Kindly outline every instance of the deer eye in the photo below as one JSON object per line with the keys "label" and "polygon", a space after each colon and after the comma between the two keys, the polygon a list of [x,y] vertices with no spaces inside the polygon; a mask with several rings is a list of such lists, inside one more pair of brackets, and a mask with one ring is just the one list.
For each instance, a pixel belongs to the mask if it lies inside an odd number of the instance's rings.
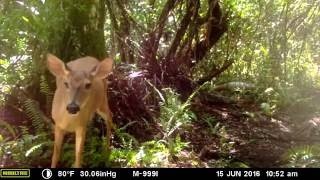
{"label": "deer eye", "polygon": [[69,88],[69,84],[66,82],[64,82],[65,87],[68,88]]}
{"label": "deer eye", "polygon": [[86,89],[89,89],[91,87],[91,83],[86,83],[85,86]]}

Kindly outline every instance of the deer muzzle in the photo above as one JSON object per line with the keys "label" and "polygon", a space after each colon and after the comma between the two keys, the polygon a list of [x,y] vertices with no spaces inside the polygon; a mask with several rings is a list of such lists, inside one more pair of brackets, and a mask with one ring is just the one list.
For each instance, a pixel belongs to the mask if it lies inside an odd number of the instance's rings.
{"label": "deer muzzle", "polygon": [[75,102],[71,102],[73,103],[68,104],[66,110],[67,108],[67,111],[71,114],[75,114],[80,111],[80,109],[79,104],[78,106]]}

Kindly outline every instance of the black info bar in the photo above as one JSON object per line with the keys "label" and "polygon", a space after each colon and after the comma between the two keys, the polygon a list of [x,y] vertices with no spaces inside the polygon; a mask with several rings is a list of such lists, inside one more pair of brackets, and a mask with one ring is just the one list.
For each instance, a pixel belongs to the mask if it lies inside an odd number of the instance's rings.
{"label": "black info bar", "polygon": [[258,168],[230,168],[232,169],[226,168],[83,168],[79,169],[71,168],[58,168],[54,169],[48,168],[31,168],[29,169],[25,168],[19,169],[7,168],[9,169],[2,168],[0,176],[1,179],[23,179],[27,179],[28,178],[41,180],[42,179],[112,179],[117,180],[121,179],[125,180],[132,179],[177,179],[186,178],[206,180],[219,179],[248,179],[246,178],[253,179],[320,179],[320,169],[314,168],[270,168],[266,169]]}

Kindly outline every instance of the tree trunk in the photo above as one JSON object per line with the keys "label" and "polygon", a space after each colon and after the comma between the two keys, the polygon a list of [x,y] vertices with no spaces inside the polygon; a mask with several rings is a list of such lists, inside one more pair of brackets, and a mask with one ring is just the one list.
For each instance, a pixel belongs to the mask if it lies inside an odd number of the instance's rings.
{"label": "tree trunk", "polygon": [[[140,66],[145,68],[151,73],[151,77],[157,76],[155,77],[167,86],[173,87],[181,94],[183,99],[187,98],[199,84],[193,81],[190,77],[190,73],[193,67],[198,63],[203,60],[206,54],[217,42],[227,29],[227,23],[226,18],[222,13],[218,0],[208,0],[207,2],[209,7],[205,16],[201,17],[198,11],[200,7],[200,1],[186,1],[186,10],[170,46],[165,57],[160,56],[158,53],[159,40],[162,35],[168,15],[175,8],[176,1],[172,0],[168,0],[164,7],[158,21],[155,30],[149,34],[149,38],[142,44],[144,55],[140,61],[141,65]],[[201,80],[200,83],[201,84],[209,80],[214,76],[218,75],[229,67],[233,62],[225,63],[223,67],[219,69],[213,69],[214,71],[208,77]],[[200,42],[198,37],[202,37]]]}
{"label": "tree trunk", "polygon": [[107,56],[104,34],[105,12],[105,5],[103,0],[94,1],[82,0],[73,0],[69,1],[63,1],[63,8],[66,12],[66,20],[65,18],[66,30],[60,34],[64,37],[60,45],[60,50],[58,53],[62,59],[67,61],[78,58],[84,56],[92,56],[96,58],[101,60]]}
{"label": "tree trunk", "polygon": [[[55,4],[56,8],[62,8],[64,12],[63,24],[62,29],[54,30],[50,33],[55,34],[49,37],[49,42],[48,52],[54,54],[65,62],[79,58],[85,56],[91,56],[101,60],[107,56],[104,33],[105,13],[106,13],[104,0],[70,0],[68,1],[60,0]],[[55,81],[53,76],[46,70],[43,75],[49,84],[50,89],[55,89]],[[39,80],[35,87],[33,84],[30,89],[37,89],[38,93],[34,95],[39,97]],[[47,104],[44,102],[40,102],[40,104]],[[63,37],[59,38],[56,37]]]}

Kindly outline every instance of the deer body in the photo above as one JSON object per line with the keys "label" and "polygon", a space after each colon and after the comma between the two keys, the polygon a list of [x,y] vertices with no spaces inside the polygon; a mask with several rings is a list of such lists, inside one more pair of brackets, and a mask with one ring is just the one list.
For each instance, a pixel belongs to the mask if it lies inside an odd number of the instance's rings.
{"label": "deer body", "polygon": [[60,157],[63,139],[66,132],[74,132],[76,136],[75,159],[75,167],[81,167],[82,154],[86,133],[86,128],[88,123],[92,118],[95,112],[96,112],[105,120],[107,128],[107,147],[109,150],[112,122],[111,112],[109,108],[106,93],[107,84],[103,80],[112,69],[112,59],[107,59],[100,62],[94,58],[90,57],[81,58],[70,62],[66,65],[56,57],[49,54],[48,56],[47,63],[48,67],[52,74],[56,76],[56,85],[57,87],[54,96],[52,107],[52,117],[55,123],[54,133],[55,135],[54,149],[51,166],[52,168],[56,167]]}

